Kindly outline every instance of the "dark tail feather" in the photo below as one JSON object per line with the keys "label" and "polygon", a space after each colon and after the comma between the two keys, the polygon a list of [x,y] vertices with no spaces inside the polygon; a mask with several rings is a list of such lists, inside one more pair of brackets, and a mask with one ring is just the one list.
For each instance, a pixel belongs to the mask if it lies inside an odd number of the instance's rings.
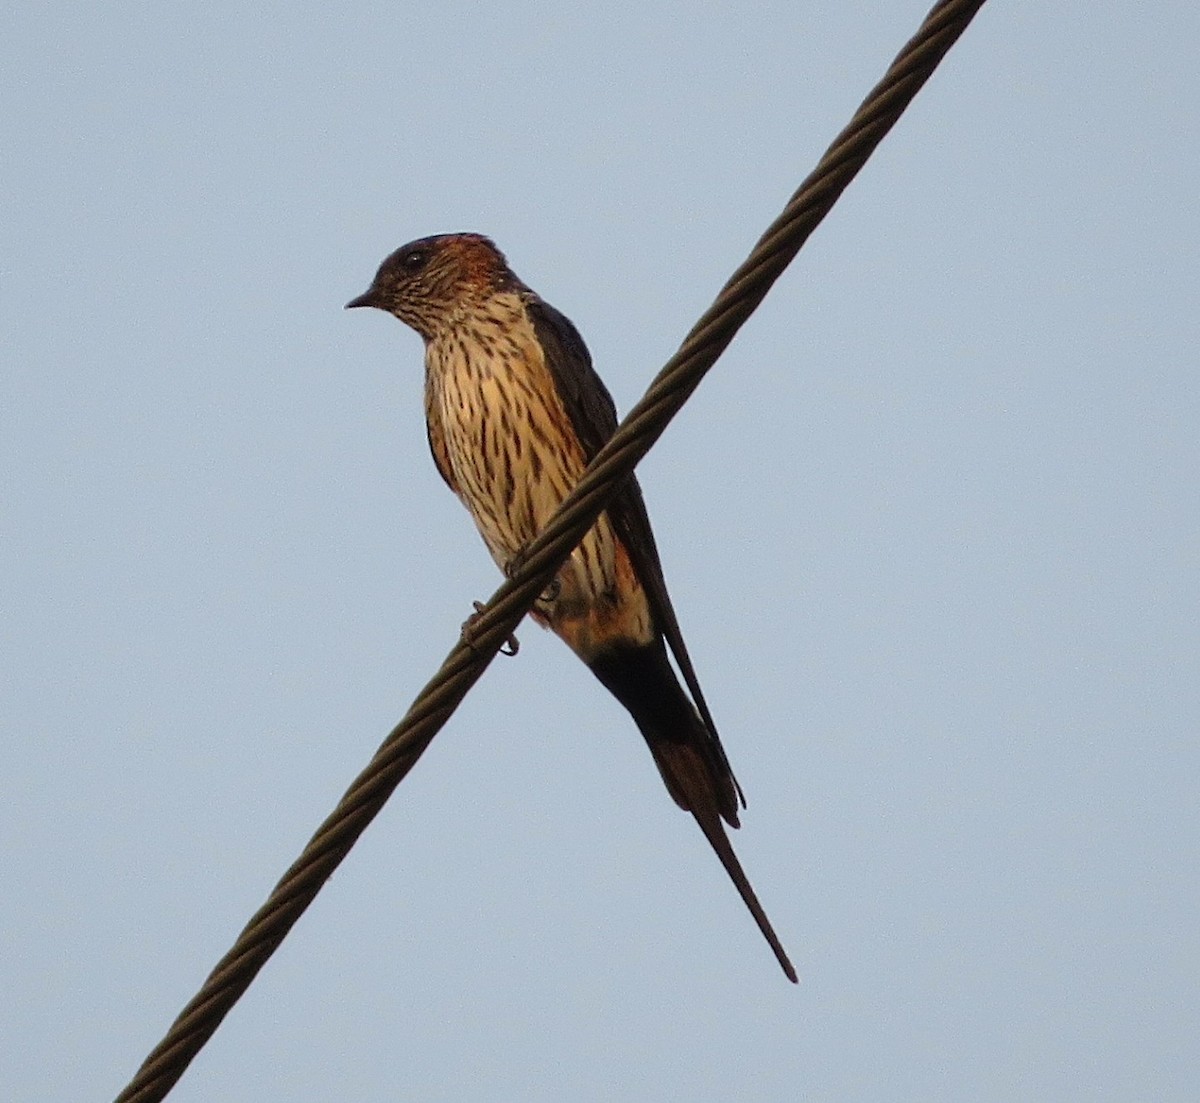
{"label": "dark tail feather", "polygon": [[[617,646],[589,659],[589,666],[602,683],[629,711],[647,741],[666,786],[675,801],[686,811],[693,811],[693,802],[704,792],[722,818],[735,828],[739,826],[738,816],[740,793],[717,736],[705,727],[671,667],[662,638],[648,644]],[[671,755],[672,748],[690,751],[687,756]]]}
{"label": "dark tail feather", "polygon": [[590,663],[593,672],[630,712],[647,742],[670,794],[683,810],[690,811],[724,867],[787,976],[795,984],[797,974],[745,874],[721,823],[722,818],[737,828],[739,791],[716,736],[704,726],[692,703],[680,687],[661,639],[649,645],[610,650]]}
{"label": "dark tail feather", "polygon": [[687,745],[663,740],[650,745],[665,779],[669,774],[673,782],[668,781],[668,789],[685,793],[686,803],[679,801],[691,813],[715,852],[775,955],[785,974],[793,983],[797,983],[797,974],[761,905],[734,851],[720,819],[708,779],[698,756],[693,748]]}

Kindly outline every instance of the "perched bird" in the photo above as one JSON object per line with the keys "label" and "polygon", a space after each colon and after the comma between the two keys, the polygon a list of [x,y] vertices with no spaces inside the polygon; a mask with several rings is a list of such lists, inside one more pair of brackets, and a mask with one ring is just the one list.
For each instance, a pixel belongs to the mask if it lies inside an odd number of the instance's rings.
{"label": "perched bird", "polygon": [[[440,475],[469,511],[500,570],[508,572],[618,426],[615,407],[575,326],[516,277],[500,252],[486,236],[462,233],[426,237],[404,246],[385,259],[369,289],[346,307],[374,307],[392,314],[415,330],[425,341],[425,409],[429,444]],[[797,976],[735,855],[721,821],[736,827],[744,798],[733,775],[699,685],[673,609],[640,488],[632,477],[571,555],[533,607],[532,617],[562,638],[632,715],[674,800],[694,816],[791,981]],[[690,693],[684,691],[667,656],[669,646]]]}

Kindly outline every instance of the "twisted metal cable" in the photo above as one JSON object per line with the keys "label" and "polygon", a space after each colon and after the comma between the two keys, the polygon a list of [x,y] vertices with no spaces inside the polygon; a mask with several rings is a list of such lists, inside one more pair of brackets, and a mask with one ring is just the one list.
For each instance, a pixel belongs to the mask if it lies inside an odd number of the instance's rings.
{"label": "twisted metal cable", "polygon": [[470,630],[470,643],[460,640],[294,863],[115,1102],[156,1103],[163,1099],[380,809],[480,676],[565,560],[684,403],[978,11],[985,0],[941,0],[828,150],[652,383],[528,551],[519,569],[497,590]]}

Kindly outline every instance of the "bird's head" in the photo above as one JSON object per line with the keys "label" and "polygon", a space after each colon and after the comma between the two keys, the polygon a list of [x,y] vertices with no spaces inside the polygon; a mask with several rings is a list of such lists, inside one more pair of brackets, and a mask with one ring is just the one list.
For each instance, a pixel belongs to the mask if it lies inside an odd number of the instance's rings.
{"label": "bird's head", "polygon": [[431,236],[416,240],[398,249],[383,261],[369,289],[363,294],[346,304],[347,308],[374,307],[391,313],[414,329],[428,341],[440,331],[452,327],[457,316],[470,310],[471,305],[517,284],[503,255],[488,238],[478,234],[460,233]]}

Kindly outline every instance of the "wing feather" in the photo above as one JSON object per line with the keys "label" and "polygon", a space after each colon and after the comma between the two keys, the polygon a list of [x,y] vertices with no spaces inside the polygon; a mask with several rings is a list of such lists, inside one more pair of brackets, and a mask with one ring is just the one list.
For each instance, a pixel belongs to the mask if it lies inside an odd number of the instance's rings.
{"label": "wing feather", "polygon": [[[525,306],[546,358],[546,362],[568,416],[589,462],[613,435],[618,424],[614,402],[592,364],[590,354],[580,334],[566,316],[529,291]],[[633,475],[606,509],[626,548],[648,598],[656,627],[668,644],[709,735],[719,760],[733,777],[713,719],[699,683],[672,604],[641,489]],[[740,803],[745,806],[741,788],[733,778]]]}

